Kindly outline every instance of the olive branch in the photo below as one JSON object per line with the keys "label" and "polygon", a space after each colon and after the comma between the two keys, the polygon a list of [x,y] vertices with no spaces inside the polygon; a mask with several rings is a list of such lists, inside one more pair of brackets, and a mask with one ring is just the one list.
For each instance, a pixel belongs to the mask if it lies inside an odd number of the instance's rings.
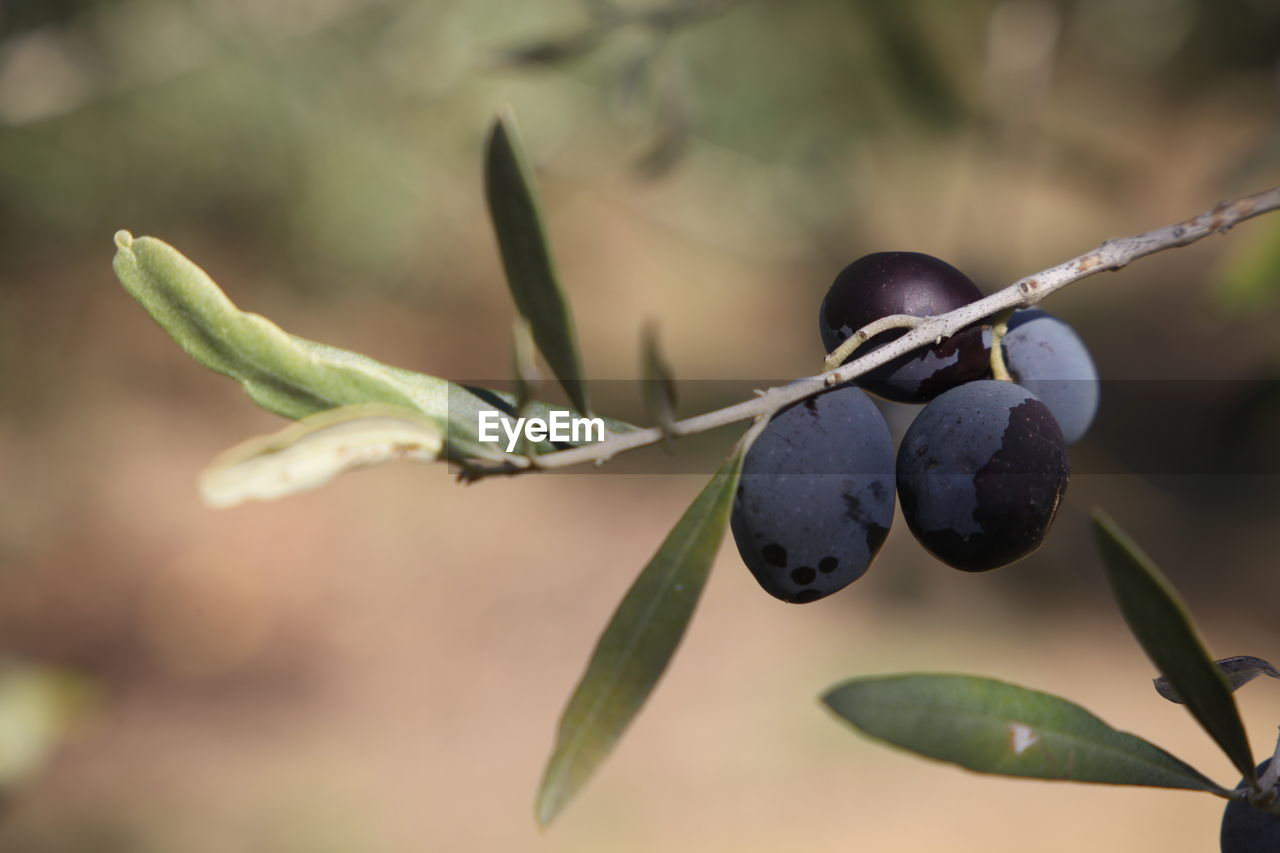
{"label": "olive branch", "polygon": [[[674,422],[667,430],[656,427],[612,435],[602,442],[549,453],[535,458],[517,457],[496,466],[476,465],[467,472],[471,478],[539,469],[556,469],[589,462],[602,463],[619,453],[657,443],[668,434],[674,436],[692,435],[751,418],[769,417],[779,409],[816,394],[826,388],[848,382],[896,358],[949,337],[972,324],[1002,312],[1030,306],[1067,285],[1105,271],[1115,271],[1144,256],[1191,244],[1216,233],[1224,233],[1242,221],[1280,208],[1280,186],[1222,204],[1187,220],[1133,236],[1108,240],[1094,250],[1018,280],[992,294],[947,313],[931,316],[893,315],[876,320],[856,332],[827,357],[827,371],[760,392],[758,396],[730,406]],[[908,329],[902,336],[846,364],[835,367],[867,340],[880,333],[899,328]]]}
{"label": "olive branch", "polygon": [[[318,486],[342,471],[397,459],[452,462],[466,480],[604,462],[621,452],[751,419],[755,421],[647,562],[614,613],[567,705],[537,797],[537,819],[545,825],[568,803],[612,749],[649,696],[684,636],[727,525],[747,445],[773,413],[991,317],[998,328],[1015,308],[1033,305],[1071,283],[1163,250],[1184,246],[1280,207],[1280,187],[1221,204],[1195,217],[1145,233],[1114,240],[952,311],[929,317],[895,315],[870,322],[828,356],[825,372],[757,392],[754,398],[679,421],[672,418],[674,383],[651,330],[645,331],[644,367],[653,427],[641,428],[606,418],[605,440],[573,446],[528,440],[520,453],[507,453],[477,436],[478,413],[497,410],[509,417],[542,416],[563,409],[529,398],[532,352],[539,351],[579,413],[591,413],[570,307],[556,272],[533,181],[509,114],[495,121],[485,153],[485,190],[510,292],[520,314],[515,336],[516,394],[478,388],[383,364],[371,358],[291,335],[261,316],[239,310],[199,266],[161,240],[117,232],[116,276],[192,359],[239,382],[256,404],[297,422],[281,432],[242,443],[219,458],[201,476],[202,495],[211,506],[275,498]],[[1078,756],[1072,779],[1190,789],[1238,797],[1151,743],[1114,729],[1066,700],[986,679],[957,676],[896,676],[850,681],[825,695],[830,708],[862,731],[905,748],[981,771],[1042,778],[1064,778],[1049,752]],[[1258,780],[1228,684],[1208,656],[1181,604],[1155,568],[1105,516],[1098,516],[1095,530],[1125,617],[1174,690],[1242,772],[1251,798],[1269,797],[1275,771]],[[880,332],[902,328],[902,336],[842,365],[855,349]],[[947,728],[962,717],[992,735],[979,743]],[[1013,731],[1017,764],[990,744],[1004,742]],[[936,714],[902,714],[932,702]]]}

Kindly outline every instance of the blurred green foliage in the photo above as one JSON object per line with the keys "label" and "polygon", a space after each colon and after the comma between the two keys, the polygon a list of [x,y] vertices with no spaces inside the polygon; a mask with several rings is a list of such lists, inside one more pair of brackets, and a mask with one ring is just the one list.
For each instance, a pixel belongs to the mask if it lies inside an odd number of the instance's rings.
{"label": "blurred green foliage", "polygon": [[67,671],[10,659],[0,663],[0,793],[11,795],[45,768],[73,722],[89,709],[95,697],[87,681]]}
{"label": "blurred green foliage", "polygon": [[1227,255],[1219,276],[1218,298],[1223,311],[1236,315],[1246,314],[1266,308],[1280,297],[1280,224],[1268,221],[1264,226],[1243,235]]}
{"label": "blurred green foliage", "polygon": [[[395,282],[426,255],[448,256],[478,178],[473,153],[493,102],[508,98],[541,101],[530,124],[541,163],[566,169],[582,138],[603,152],[586,166],[602,181],[646,150],[623,142],[637,130],[659,144],[683,134],[768,165],[783,195],[802,195],[823,214],[858,208],[856,188],[830,182],[831,174],[883,144],[941,145],[949,134],[1022,122],[1037,93],[1017,91],[1036,76],[1053,75],[1055,94],[1070,100],[1076,92],[1126,110],[1178,109],[1200,96],[1244,99],[1273,85],[1280,17],[1276,4],[1246,0],[1104,0],[984,2],[813,0],[787,4],[703,2],[477,4],[399,0],[322,0],[274,4],[149,0],[8,2],[0,16],[0,224],[8,244],[58,246],[98,240],[119,225],[147,233],[191,231],[226,242],[313,290]],[[1067,123],[1044,131],[1089,179],[1088,161],[1114,157]],[[560,58],[546,44],[577,44]]]}

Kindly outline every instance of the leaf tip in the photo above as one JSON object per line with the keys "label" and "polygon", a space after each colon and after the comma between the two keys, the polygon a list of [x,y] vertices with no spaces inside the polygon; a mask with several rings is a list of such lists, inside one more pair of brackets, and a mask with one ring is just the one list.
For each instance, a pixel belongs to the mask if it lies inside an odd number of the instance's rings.
{"label": "leaf tip", "polygon": [[236,493],[225,484],[226,473],[211,466],[200,473],[197,479],[197,492],[201,502],[206,508],[215,510],[232,508],[246,502],[249,498],[244,494]]}
{"label": "leaf tip", "polygon": [[509,133],[514,129],[515,123],[515,112],[513,107],[509,102],[502,105],[496,110],[494,119],[495,129],[500,129],[504,132]]}
{"label": "leaf tip", "polygon": [[130,231],[122,229],[116,232],[113,237],[115,244],[120,251],[127,251],[132,249],[134,238]]}
{"label": "leaf tip", "polygon": [[491,151],[500,144],[510,148],[510,140],[514,133],[515,116],[512,108],[509,104],[499,107],[495,112],[487,134],[486,148]]}
{"label": "leaf tip", "polygon": [[539,829],[546,830],[558,815],[564,803],[563,797],[556,791],[545,784],[539,791],[535,807],[535,819]]}
{"label": "leaf tip", "polygon": [[1100,544],[1107,543],[1121,547],[1136,559],[1150,562],[1143,551],[1128,536],[1110,514],[1100,507],[1093,507],[1090,512],[1091,525],[1095,539]]}

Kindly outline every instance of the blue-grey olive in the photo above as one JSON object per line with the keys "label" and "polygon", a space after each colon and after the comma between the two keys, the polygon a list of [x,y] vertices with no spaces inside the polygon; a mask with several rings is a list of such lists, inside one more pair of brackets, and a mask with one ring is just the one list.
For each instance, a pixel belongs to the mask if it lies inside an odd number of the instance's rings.
{"label": "blue-grey olive", "polygon": [[792,604],[814,601],[846,586],[864,574],[889,533],[894,513],[893,445],[885,420],[863,390],[847,384],[794,404],[776,413],[747,451],[731,516],[731,528],[741,557],[765,591]]}
{"label": "blue-grey olive", "polygon": [[[1280,849],[1280,815],[1270,813],[1256,807],[1245,800],[1232,800],[1226,805],[1221,826],[1220,842],[1222,853],[1277,853]],[[1256,768],[1257,775],[1261,776],[1270,765],[1272,759],[1268,759]],[[1243,789],[1246,783],[1242,779],[1238,789]]]}
{"label": "blue-grey olive", "polygon": [[1001,341],[1006,365],[1015,381],[1034,393],[1051,411],[1061,427],[1065,442],[1072,444],[1084,436],[1098,412],[1100,390],[1097,369],[1084,343],[1068,323],[1037,309],[1015,311],[1008,323],[1008,331]]}

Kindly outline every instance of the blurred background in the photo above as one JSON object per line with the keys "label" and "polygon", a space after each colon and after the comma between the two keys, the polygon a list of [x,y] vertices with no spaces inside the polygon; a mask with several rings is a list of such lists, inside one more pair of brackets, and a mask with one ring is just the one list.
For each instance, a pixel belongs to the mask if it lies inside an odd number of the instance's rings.
{"label": "blurred background", "polygon": [[[533,797],[561,709],[615,603],[702,483],[701,476],[602,472],[456,485],[444,467],[391,466],[347,476],[312,494],[218,512],[200,505],[194,478],[226,446],[282,426],[226,380],[192,364],[117,284],[110,267],[115,229],[165,238],[206,268],[239,304],[298,334],[442,377],[505,380],[512,313],[482,198],[483,137],[495,110],[512,105],[538,176],[551,238],[594,378],[636,379],[641,323],[657,319],[668,361],[687,385],[681,411],[696,414],[719,380],[784,381],[820,368],[816,305],[839,268],[870,250],[921,250],[955,263],[989,291],[1116,237],[1146,231],[1280,182],[1280,6],[1269,0],[907,0],[463,2],[459,0],[10,0],[0,6],[0,651],[0,850],[29,852],[774,851],[1202,851],[1216,848],[1220,801],[1191,793],[1005,781],[926,762],[858,738],[817,706],[821,690],[850,675],[917,670],[975,672],[1059,694],[1170,749],[1227,785],[1236,775],[1185,713],[1153,693],[1150,667],[1110,601],[1086,525],[1089,508],[1103,505],[1157,558],[1190,603],[1215,654],[1277,658],[1280,393],[1280,215],[1076,284],[1044,304],[1080,330],[1109,384],[1055,530],[1040,553],[1000,572],[967,577],[931,560],[898,523],[870,574],[839,596],[797,608],[765,596],[727,542],[685,643],[645,711],[581,797],[544,833],[534,828]],[[1238,694],[1258,754],[1273,746],[1280,686],[1265,679]]]}

